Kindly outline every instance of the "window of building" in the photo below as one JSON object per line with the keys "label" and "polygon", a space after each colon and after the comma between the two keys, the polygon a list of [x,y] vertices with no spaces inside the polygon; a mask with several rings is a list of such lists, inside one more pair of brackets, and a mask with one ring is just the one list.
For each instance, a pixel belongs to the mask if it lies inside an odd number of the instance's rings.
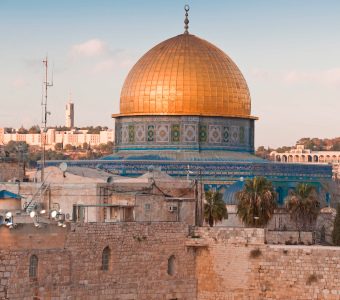
{"label": "window of building", "polygon": [[150,203],[146,203],[144,206],[145,211],[150,211],[151,207],[151,204]]}
{"label": "window of building", "polygon": [[109,252],[111,252],[109,247],[107,247],[109,246],[105,247],[102,253],[102,270],[107,271],[109,270],[110,257],[111,253]]}
{"label": "window of building", "polygon": [[31,278],[35,278],[37,277],[38,265],[38,257],[36,255],[32,255],[30,258],[29,269],[29,277]]}
{"label": "window of building", "polygon": [[172,277],[175,273],[175,256],[173,255],[169,257],[168,262],[168,268],[167,272],[169,276],[170,274]]}

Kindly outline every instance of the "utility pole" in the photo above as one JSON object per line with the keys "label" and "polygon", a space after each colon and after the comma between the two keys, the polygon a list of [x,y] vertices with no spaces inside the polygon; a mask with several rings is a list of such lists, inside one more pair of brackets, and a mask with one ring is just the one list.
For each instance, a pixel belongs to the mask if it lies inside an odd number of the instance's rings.
{"label": "utility pole", "polygon": [[44,88],[44,95],[43,95],[41,104],[42,110],[42,130],[41,134],[42,154],[41,177],[41,182],[45,181],[44,180],[44,172],[46,156],[45,149],[46,142],[47,122],[47,116],[51,114],[47,110],[48,89],[48,88],[53,86],[53,74],[51,83],[48,82],[48,59],[46,55],[46,58],[42,61],[44,66],[45,71]]}

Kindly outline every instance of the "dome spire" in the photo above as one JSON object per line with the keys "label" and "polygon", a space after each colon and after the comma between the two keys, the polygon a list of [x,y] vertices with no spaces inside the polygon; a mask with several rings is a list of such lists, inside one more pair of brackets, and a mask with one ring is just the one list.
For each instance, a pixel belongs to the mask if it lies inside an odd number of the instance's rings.
{"label": "dome spire", "polygon": [[184,34],[189,34],[188,30],[189,26],[188,27],[189,21],[188,16],[188,12],[190,8],[189,5],[185,5],[184,8],[184,9],[186,13],[185,12],[185,16],[184,25],[185,23],[184,30],[185,28]]}

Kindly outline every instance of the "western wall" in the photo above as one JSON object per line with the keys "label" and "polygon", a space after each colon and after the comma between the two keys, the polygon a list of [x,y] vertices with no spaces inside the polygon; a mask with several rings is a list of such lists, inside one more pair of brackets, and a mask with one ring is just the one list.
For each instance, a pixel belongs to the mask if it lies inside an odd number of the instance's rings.
{"label": "western wall", "polygon": [[[173,222],[131,223],[106,224],[102,223],[72,224],[67,229],[49,225],[39,229],[26,224],[11,230],[0,226],[1,241],[0,246],[0,299],[109,299],[130,300],[135,299],[156,300],[193,299],[205,300],[252,299],[340,299],[340,248],[319,246],[303,246],[269,245],[265,244],[265,233],[263,229],[209,227],[189,228],[185,223]],[[30,255],[36,255],[38,259],[37,277],[31,278],[29,274]],[[108,246],[111,252],[107,271],[102,269],[102,251]],[[173,274],[169,274],[169,259],[172,255],[174,259]]]}

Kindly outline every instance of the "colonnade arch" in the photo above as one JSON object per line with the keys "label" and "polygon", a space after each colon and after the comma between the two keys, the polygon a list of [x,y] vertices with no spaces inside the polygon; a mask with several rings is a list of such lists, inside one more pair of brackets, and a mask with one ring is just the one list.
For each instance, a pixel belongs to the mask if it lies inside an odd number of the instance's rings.
{"label": "colonnade arch", "polygon": [[340,163],[340,152],[339,150],[339,154],[324,154],[326,153],[320,154],[299,154],[293,153],[295,154],[281,153],[275,153],[273,156],[274,160],[278,162],[300,163]]}

